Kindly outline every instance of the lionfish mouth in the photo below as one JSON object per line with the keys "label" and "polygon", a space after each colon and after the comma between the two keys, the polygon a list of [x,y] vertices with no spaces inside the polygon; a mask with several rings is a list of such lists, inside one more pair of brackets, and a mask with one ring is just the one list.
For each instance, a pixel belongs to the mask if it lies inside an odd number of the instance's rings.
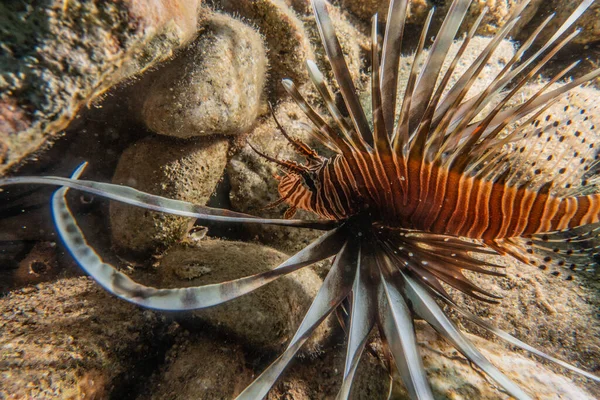
{"label": "lionfish mouth", "polygon": [[[414,206],[411,222],[393,225],[362,212],[349,218],[333,218],[314,221],[265,218],[168,199],[124,186],[78,179],[86,164],[79,167],[72,177],[11,177],[0,180],[0,185],[43,184],[60,186],[52,199],[52,211],[59,234],[76,261],[96,281],[115,296],[147,308],[172,311],[193,310],[217,305],[244,295],[284,275],[334,256],[332,266],[306,315],[287,348],[237,399],[262,399],[318,325],[333,312],[339,313],[348,333],[346,361],[338,399],[348,399],[357,367],[373,330],[379,330],[390,366],[397,369],[412,399],[433,399],[419,351],[413,319],[423,319],[472,363],[481,369],[512,397],[529,400],[529,395],[485,358],[440,306],[445,304],[467,320],[515,346],[600,383],[598,377],[537,350],[457,305],[445,288],[445,284],[484,302],[498,302],[498,297],[471,282],[463,271],[502,277],[502,268],[484,260],[491,254],[507,254],[527,262],[532,246],[544,254],[552,254],[559,266],[567,258],[574,267],[586,266],[581,256],[597,256],[600,244],[600,195],[573,196],[578,192],[565,190],[552,192],[552,185],[526,176],[523,163],[511,169],[511,158],[493,151],[526,135],[539,115],[562,94],[600,75],[600,68],[549,92],[550,84],[519,106],[505,108],[506,104],[574,34],[559,42],[560,38],[594,1],[584,0],[555,34],[534,55],[516,64],[549,19],[533,33],[496,79],[483,92],[469,100],[463,99],[498,44],[509,32],[528,2],[517,5],[508,21],[464,75],[441,97],[452,71],[484,15],[472,26],[458,54],[436,89],[441,66],[469,6],[469,0],[454,0],[419,75],[416,67],[421,59],[431,13],[423,31],[398,118],[395,118],[400,47],[408,0],[397,0],[390,3],[382,54],[380,59],[375,18],[373,33],[373,131],[369,126],[359,102],[323,0],[312,0],[321,37],[353,124],[340,114],[314,63],[309,63],[309,72],[337,126],[339,133],[323,121],[288,80],[284,86],[315,125],[313,133],[324,145],[345,157],[345,167],[358,180],[367,181],[369,161],[384,175],[389,171],[377,165],[390,156],[394,168],[406,172],[407,183],[391,181],[388,193],[409,193],[416,184],[411,160],[419,160],[418,170],[452,179],[451,172],[482,192],[489,188],[488,202],[500,196],[501,209],[509,197],[521,208],[529,198],[529,208],[544,216],[554,213],[555,218],[520,226],[497,222],[492,209],[480,235],[468,235],[453,227],[450,215],[440,229],[420,229],[417,214],[429,219],[424,206]],[[87,243],[66,202],[65,193],[70,188],[156,211],[221,223],[263,224],[319,229],[325,234],[272,270],[223,283],[175,289],[159,289],[138,284],[106,262]],[[488,114],[479,120],[473,120],[490,101],[514,80],[517,86]],[[500,135],[505,127],[531,114],[535,115],[507,135]],[[297,147],[309,157],[318,157],[298,142]],[[517,77],[528,65],[533,67],[520,81]],[[552,195],[570,193],[563,203]],[[571,69],[566,69],[549,83],[555,83]],[[365,196],[378,197],[365,185]],[[501,232],[521,232],[517,235],[500,237]],[[455,209],[460,197],[449,195]],[[476,222],[478,217],[465,216],[464,221]],[[341,202],[336,206],[329,203],[334,215]],[[399,208],[392,198],[390,209]],[[576,243],[580,251],[571,250]]]}

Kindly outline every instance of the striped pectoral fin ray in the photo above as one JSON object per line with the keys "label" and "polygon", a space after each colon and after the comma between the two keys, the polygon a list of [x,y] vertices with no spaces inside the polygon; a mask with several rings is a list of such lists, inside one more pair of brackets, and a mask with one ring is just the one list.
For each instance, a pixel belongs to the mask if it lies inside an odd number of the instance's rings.
{"label": "striped pectoral fin ray", "polygon": [[264,398],[283,371],[312,333],[329,314],[334,311],[343,300],[348,296],[353,284],[358,258],[358,248],[357,243],[350,243],[346,242],[337,255],[335,261],[324,282],[317,294],[296,333],[284,353],[279,357],[249,386],[236,398],[240,400],[254,400]]}
{"label": "striped pectoral fin ray", "polygon": [[381,265],[381,263],[390,263],[385,255],[379,254],[378,260],[380,272],[379,277],[380,281],[379,300],[379,323],[383,332],[396,366],[408,391],[411,398],[423,400],[434,398],[428,381],[419,351],[413,323],[413,317],[406,301],[401,293],[402,288],[398,287],[395,280],[391,277],[389,265]]}
{"label": "striped pectoral fin ray", "polygon": [[471,322],[490,332],[511,344],[531,353],[584,376],[597,382],[600,382],[600,377],[594,375],[536,349],[502,330],[495,327],[484,320],[458,305],[447,297],[441,296],[440,298],[446,303],[456,310],[461,315]]}
{"label": "striped pectoral fin ray", "polygon": [[426,321],[443,337],[447,340],[469,360],[479,367],[489,376],[493,379],[509,394],[517,399],[532,399],[520,387],[513,382],[487,360],[446,315],[436,302],[427,289],[405,273],[400,271],[406,295],[411,302],[414,312]]}
{"label": "striped pectoral fin ray", "polygon": [[79,180],[53,176],[23,176],[21,177],[12,177],[0,179],[0,186],[20,184],[36,184],[62,186],[71,188],[102,197],[150,210],[169,214],[195,218],[201,221],[207,221],[252,224],[263,224],[301,227],[324,230],[329,230],[338,224],[333,221],[313,221],[258,218],[247,214],[204,206],[151,194],[127,186],[93,181]]}
{"label": "striped pectoral fin ray", "polygon": [[329,232],[273,270],[227,282],[196,287],[173,289],[159,289],[138,284],[109,264],[104,262],[98,254],[87,243],[68,207],[65,196],[68,188],[61,188],[53,195],[52,204],[53,215],[59,235],[74,258],[83,269],[102,286],[111,293],[125,300],[148,308],[172,311],[179,311],[203,308],[229,301],[252,291],[284,275],[303,267],[327,258],[335,254],[343,244],[345,235],[338,229]]}
{"label": "striped pectoral fin ray", "polygon": [[350,397],[351,389],[355,373],[364,350],[370,333],[375,323],[375,299],[369,287],[370,283],[368,278],[371,267],[372,259],[360,248],[358,257],[359,263],[356,269],[356,275],[352,289],[352,300],[350,310],[350,319],[348,341],[343,381],[340,389],[336,398],[338,400],[344,400]]}
{"label": "striped pectoral fin ray", "polygon": [[347,65],[331,19],[327,11],[325,2],[322,0],[312,0],[311,2],[322,42],[326,52],[333,71],[340,88],[341,93],[355,127],[367,144],[373,145],[373,136],[370,129],[369,124],[359,99]]}

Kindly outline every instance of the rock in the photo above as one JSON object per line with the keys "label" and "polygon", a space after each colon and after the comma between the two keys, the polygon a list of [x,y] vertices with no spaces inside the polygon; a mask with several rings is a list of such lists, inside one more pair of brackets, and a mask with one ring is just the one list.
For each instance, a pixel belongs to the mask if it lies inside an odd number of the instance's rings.
{"label": "rock", "polygon": [[[434,330],[423,322],[418,322],[416,329],[424,364],[435,398],[503,400],[507,398],[506,394],[495,388],[490,379],[486,379],[482,372],[473,368],[449,343],[440,338]],[[485,356],[508,377],[536,399],[554,399],[591,400],[595,398],[591,394],[580,388],[569,379],[552,372],[548,368],[534,360],[511,351],[502,346],[473,335],[465,334]],[[398,386],[393,398],[409,400],[408,394]]]}
{"label": "rock", "polygon": [[166,364],[151,382],[150,386],[138,400],[160,400],[164,399],[181,400],[198,400],[229,399],[234,398],[253,381],[252,371],[247,368],[244,354],[240,346],[230,342],[224,343],[220,340],[195,335],[191,337],[179,340],[168,352],[166,356]]}
{"label": "rock", "polygon": [[[214,307],[183,314],[181,323],[192,329],[206,329],[207,324],[235,337],[240,341],[262,349],[281,350],[293,336],[321,285],[321,279],[309,268],[304,268],[294,273],[283,277],[241,298]],[[248,243],[213,240],[205,240],[195,246],[177,245],[169,249],[164,255],[158,268],[160,276],[160,285],[166,287],[185,287],[224,282],[272,269],[287,259],[287,256],[270,248]],[[310,352],[316,352],[332,329],[330,323],[323,323],[305,348]]]}
{"label": "rock", "polygon": [[[478,94],[487,88],[494,79],[502,70],[515,54],[515,44],[508,40],[503,40],[498,46],[496,50],[483,68],[481,72],[474,82],[464,99],[468,99]],[[475,36],[470,42],[466,50],[461,57],[456,66],[453,74],[444,92],[445,94],[453,86],[468,69],[484,50],[493,39],[479,36]],[[414,59],[414,55],[406,56],[401,56],[400,67],[400,71],[407,71],[400,76],[398,89],[399,96],[403,96],[406,86],[410,69]],[[462,39],[454,42],[451,46],[447,56],[439,75],[443,77],[463,42]],[[401,108],[401,103],[397,105]]]}
{"label": "rock", "polygon": [[150,75],[147,79],[150,85],[143,102],[142,117],[148,127],[159,134],[184,138],[219,134],[230,135],[245,132],[254,122],[260,109],[267,68],[267,61],[262,38],[256,31],[247,25],[229,16],[220,14],[213,14],[204,21],[201,35],[173,60]]}
{"label": "rock", "polygon": [[199,0],[182,1],[176,0],[131,1],[119,3],[47,0],[34,6],[21,2],[3,3],[0,7],[0,41],[3,47],[0,63],[0,157],[0,175],[54,138],[67,126],[78,110],[113,85],[170,56],[173,50],[195,36]]}
{"label": "rock", "polygon": [[[316,61],[319,67],[329,78],[333,77],[329,64],[326,59],[310,4],[308,0],[262,0],[258,1],[250,0],[221,0],[221,6],[228,12],[239,14],[254,23],[265,38],[269,49],[271,91],[277,95],[271,100],[276,101],[286,94],[280,82],[282,78],[292,79],[298,87],[309,81],[305,61],[309,59]],[[368,40],[364,34],[336,7],[330,6],[329,10],[344,54],[353,79],[360,89],[364,83],[360,79],[360,70],[363,65],[364,55],[362,50],[367,48]],[[311,83],[307,89],[313,88]]]}
{"label": "rock", "polygon": [[[138,142],[127,149],[122,155],[113,178],[113,183],[122,184],[154,194],[204,205],[214,190],[224,170],[227,158],[228,140],[222,139],[195,141],[182,141],[158,137],[149,137]],[[174,216],[153,212],[119,203],[111,203],[110,216],[113,244],[119,248],[139,253],[144,253],[167,246],[182,239],[195,219]]]}
{"label": "rock", "polygon": [[[364,63],[370,56],[370,38],[363,33],[359,24],[345,13],[340,8],[329,5],[328,10],[333,24],[347,65],[350,72],[351,77],[358,92],[365,90],[370,87],[370,79],[363,74]],[[338,86],[335,80],[321,40],[315,18],[311,15],[302,18],[309,34],[314,50],[318,67],[328,80],[331,90],[338,91]],[[310,86],[312,90],[312,83]]]}
{"label": "rock", "polygon": [[[228,164],[227,171],[231,185],[230,196],[231,205],[235,210],[259,216],[271,218],[283,218],[284,209],[288,208],[284,205],[273,208],[264,208],[279,199],[278,182],[273,175],[280,173],[275,165],[260,156],[246,144],[234,155]],[[269,245],[289,254],[297,252],[318,237],[322,233],[313,230],[270,226],[250,225],[247,228],[251,234]],[[268,117],[255,128],[249,135],[248,140],[260,151],[277,158],[301,161],[278,129],[272,117]],[[298,120],[306,122],[305,118],[294,103],[287,102],[279,105],[277,109],[277,115],[280,122],[291,136],[299,139],[310,145],[314,145],[309,136],[308,132],[299,125]],[[314,214],[300,210],[294,218],[317,218]]]}
{"label": "rock", "polygon": [[270,69],[269,74],[269,81],[272,85],[271,90],[280,95],[285,93],[280,83],[283,78],[293,79],[299,86],[308,80],[308,74],[304,63],[308,59],[315,59],[311,46],[308,35],[302,22],[293,10],[282,0],[263,0],[259,1],[251,0],[223,0],[220,5],[226,11],[234,15],[240,15],[253,23],[264,37],[267,45]]}
{"label": "rock", "polygon": [[[461,27],[462,32],[468,30],[473,24],[485,7],[489,8],[477,32],[478,34],[488,36],[494,35],[507,21],[513,8],[521,3],[519,0],[500,1],[490,0],[472,2]],[[431,32],[437,31],[446,15],[453,0],[415,0],[410,2],[409,11],[407,20],[409,24],[417,24],[419,32],[431,8],[436,8],[432,24]],[[364,21],[370,23],[371,17],[378,12],[380,21],[385,21],[390,0],[342,0],[341,4]],[[533,0],[523,12],[512,33],[518,32],[535,15],[543,1],[539,0]]]}
{"label": "rock", "polygon": [[118,397],[119,390],[125,398],[138,377],[138,366],[146,362],[160,342],[163,332],[161,321],[153,312],[141,309],[108,295],[101,287],[86,278],[76,278],[41,284],[12,292],[0,299],[3,322],[0,326],[0,349],[2,356],[0,367],[0,396],[9,399],[35,398],[56,399],[108,398],[112,395]]}

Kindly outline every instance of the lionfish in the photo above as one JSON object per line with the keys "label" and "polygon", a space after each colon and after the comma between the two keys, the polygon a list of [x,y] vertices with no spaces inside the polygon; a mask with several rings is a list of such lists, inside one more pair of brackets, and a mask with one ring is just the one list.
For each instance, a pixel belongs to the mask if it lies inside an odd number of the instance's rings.
{"label": "lionfish", "polygon": [[[307,61],[309,75],[331,117],[332,125],[307,102],[289,79],[282,84],[312,123],[310,133],[334,154],[327,159],[299,140],[291,138],[277,121],[279,128],[305,163],[280,160],[258,152],[286,172],[279,182],[280,203],[289,204],[288,218],[299,208],[318,214],[320,220],[268,219],[161,197],[118,185],[77,179],[83,171],[84,164],[70,177],[11,177],[0,180],[0,184],[45,184],[62,186],[52,197],[52,213],[60,236],[78,264],[109,292],[132,303],[152,309],[178,311],[209,307],[240,297],[284,275],[331,257],[335,258],[323,284],[288,347],[238,398],[262,399],[317,326],[334,311],[344,310],[348,335],[346,360],[338,398],[348,399],[357,367],[372,331],[378,328],[390,367],[397,368],[411,399],[433,399],[418,348],[413,320],[422,318],[512,397],[529,400],[529,395],[488,361],[441,308],[445,305],[471,322],[511,344],[598,382],[600,378],[537,350],[457,305],[445,287],[449,286],[480,300],[494,302],[498,297],[471,282],[463,271],[487,275],[504,275],[484,259],[491,254],[507,255],[542,268],[549,264],[574,270],[594,268],[600,248],[600,194],[589,194],[584,185],[572,188],[562,167],[553,175],[541,174],[520,156],[526,140],[556,132],[557,123],[539,117],[567,91],[600,76],[600,68],[560,86],[553,85],[575,68],[576,62],[560,72],[532,96],[516,106],[508,103],[579,31],[566,33],[594,0],[583,1],[545,43],[528,57],[523,56],[553,16],[549,16],[523,44],[484,90],[467,100],[467,93],[502,40],[510,33],[529,1],[520,3],[485,48],[453,85],[449,85],[452,73],[486,13],[484,9],[467,33],[444,75],[440,71],[470,5],[470,0],[454,0],[427,54],[424,49],[434,10],[430,11],[419,39],[401,103],[398,98],[401,47],[409,0],[391,0],[382,44],[379,39],[377,15],[372,20],[371,81],[372,120],[368,119],[358,97],[324,0],[311,0],[320,35],[349,118],[342,114],[315,63]],[[272,270],[226,282],[196,287],[161,289],[140,285],[101,258],[87,243],[66,202],[65,195],[69,187],[146,209],[221,223],[264,224],[323,230],[325,234]],[[581,164],[588,160],[596,168],[598,156],[590,143],[588,153],[573,158],[570,164]],[[501,151],[511,146],[521,151]],[[589,181],[599,182],[594,173]]]}

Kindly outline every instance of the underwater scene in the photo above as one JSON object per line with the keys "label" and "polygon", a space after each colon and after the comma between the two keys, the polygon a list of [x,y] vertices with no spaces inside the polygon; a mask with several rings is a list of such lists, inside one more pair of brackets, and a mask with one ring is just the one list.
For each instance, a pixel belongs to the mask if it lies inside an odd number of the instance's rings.
{"label": "underwater scene", "polygon": [[600,0],[3,0],[0,4],[0,399],[140,400],[245,399],[476,400],[525,399],[594,400],[600,395],[600,128]]}

